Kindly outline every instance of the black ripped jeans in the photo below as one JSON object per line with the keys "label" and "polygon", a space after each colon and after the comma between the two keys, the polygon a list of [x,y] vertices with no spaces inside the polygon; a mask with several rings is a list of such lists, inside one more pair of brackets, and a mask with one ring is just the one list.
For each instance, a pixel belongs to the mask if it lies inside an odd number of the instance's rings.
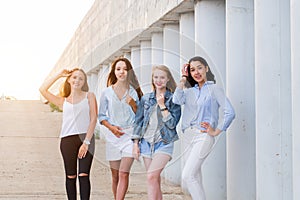
{"label": "black ripped jeans", "polygon": [[[95,140],[93,135],[89,146],[88,151],[85,157],[81,159],[78,158],[79,149],[83,142],[85,138],[86,134],[80,134],[78,135],[74,135],[65,137],[61,139],[60,148],[64,163],[66,178],[66,187],[67,195],[69,200],[76,200],[77,193],[76,188],[77,166],[77,160],[78,162],[78,174],[87,174],[87,176],[79,176],[79,182],[80,194],[81,200],[89,200],[91,187],[90,180],[89,176],[93,158],[95,149]],[[75,177],[73,178],[67,177],[69,176]]]}

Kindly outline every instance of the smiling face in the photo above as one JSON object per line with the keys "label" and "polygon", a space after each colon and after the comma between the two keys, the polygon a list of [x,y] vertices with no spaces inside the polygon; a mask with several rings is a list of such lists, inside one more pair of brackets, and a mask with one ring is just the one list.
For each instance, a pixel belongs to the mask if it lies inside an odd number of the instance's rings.
{"label": "smiling face", "polygon": [[191,62],[190,63],[190,71],[192,78],[200,85],[198,86],[202,86],[207,80],[206,74],[208,70],[209,69],[205,66],[199,61],[193,61]]}
{"label": "smiling face", "polygon": [[152,81],[152,85],[153,83],[154,88],[159,89],[165,89],[169,80],[169,79],[166,72],[159,69],[155,69],[153,72]]}
{"label": "smiling face", "polygon": [[114,72],[116,77],[118,81],[127,81],[127,67],[125,62],[124,61],[120,61],[116,63],[115,71]]}
{"label": "smiling face", "polygon": [[68,82],[70,85],[72,89],[78,90],[82,90],[82,89],[84,85],[86,80],[85,81],[85,77],[84,73],[79,70],[77,70],[71,73],[73,74],[69,77]]}

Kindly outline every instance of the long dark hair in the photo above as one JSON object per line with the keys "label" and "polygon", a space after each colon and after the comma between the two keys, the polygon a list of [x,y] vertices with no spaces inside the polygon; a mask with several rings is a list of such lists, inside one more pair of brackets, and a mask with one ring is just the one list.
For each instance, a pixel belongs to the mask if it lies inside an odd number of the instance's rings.
{"label": "long dark hair", "polygon": [[187,88],[195,86],[197,84],[198,84],[193,78],[191,75],[190,68],[190,63],[193,61],[198,61],[203,65],[208,68],[208,71],[206,73],[207,81],[214,81],[212,82],[216,83],[215,77],[211,70],[210,69],[210,68],[206,60],[203,58],[199,56],[194,56],[196,57],[191,58],[188,63],[189,63],[188,67],[187,68],[188,74],[187,81],[185,85]]}
{"label": "long dark hair", "polygon": [[138,95],[139,99],[143,96],[142,90],[141,89],[136,75],[130,62],[127,58],[121,57],[119,58],[117,58],[112,64],[110,72],[108,76],[107,83],[107,87],[108,87],[116,83],[117,82],[117,78],[115,74],[115,72],[116,64],[121,61],[125,62],[127,70],[127,81],[136,91]]}

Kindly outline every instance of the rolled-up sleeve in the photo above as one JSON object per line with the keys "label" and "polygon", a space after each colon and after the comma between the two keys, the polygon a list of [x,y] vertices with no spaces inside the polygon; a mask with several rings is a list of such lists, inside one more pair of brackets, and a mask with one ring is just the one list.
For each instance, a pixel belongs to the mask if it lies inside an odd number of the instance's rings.
{"label": "rolled-up sleeve", "polygon": [[169,129],[175,129],[179,121],[181,114],[181,106],[172,102],[172,100],[171,99],[169,113],[166,117],[162,118],[162,120]]}

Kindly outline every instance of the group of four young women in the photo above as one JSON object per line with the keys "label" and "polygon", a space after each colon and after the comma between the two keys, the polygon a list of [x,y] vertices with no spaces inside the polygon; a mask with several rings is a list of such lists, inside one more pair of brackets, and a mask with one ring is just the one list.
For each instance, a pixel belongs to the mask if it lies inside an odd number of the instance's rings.
{"label": "group of four young women", "polygon": [[[181,116],[181,105],[184,105],[181,126],[184,138],[188,138],[189,144],[184,153],[187,157],[182,174],[182,178],[193,199],[204,200],[205,196],[202,183],[201,167],[203,162],[213,147],[215,137],[228,128],[235,116],[234,110],[221,88],[216,86],[214,76],[205,60],[201,57],[195,57],[182,67],[182,77],[177,86],[168,67],[161,65],[152,67],[152,92],[143,95],[138,81],[130,61],[125,58],[119,58],[113,62],[108,76],[107,87],[102,92],[100,99],[98,112],[95,94],[88,92],[87,77],[83,70],[77,68],[70,71],[64,70],[46,81],[40,88],[41,94],[49,101],[63,109],[63,119],[61,133],[61,142],[60,146],[65,168],[67,197],[71,200],[76,199],[77,160],[79,167],[78,171],[80,194],[82,200],[89,199],[91,189],[89,176],[95,147],[94,132],[97,120],[109,130],[106,134],[106,158],[109,162],[112,176],[112,190],[115,199],[120,200],[124,199],[128,188],[130,169],[134,160],[142,155],[147,173],[147,179],[148,199],[155,200],[162,199],[161,183],[160,174],[172,157],[175,141],[179,139],[176,128]],[[67,77],[61,90],[61,95],[57,96],[49,92],[49,88],[61,77]],[[222,111],[219,118],[219,107]]]}

